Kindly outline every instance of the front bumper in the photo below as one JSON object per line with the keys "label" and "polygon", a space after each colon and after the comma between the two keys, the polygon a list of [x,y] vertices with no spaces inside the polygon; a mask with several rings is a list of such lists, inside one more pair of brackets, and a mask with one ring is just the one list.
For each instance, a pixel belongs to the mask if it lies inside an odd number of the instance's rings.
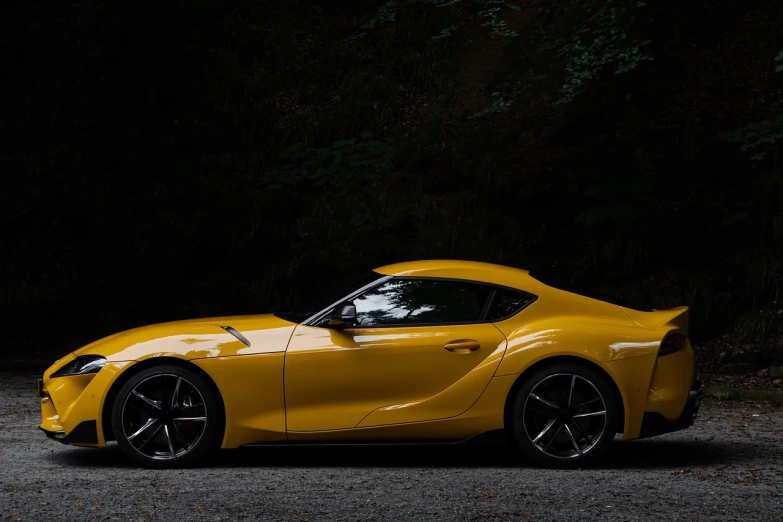
{"label": "front bumper", "polygon": [[699,409],[704,395],[700,381],[695,380],[691,387],[685,407],[679,418],[673,422],[666,419],[661,413],[653,412],[645,412],[643,419],[639,438],[645,438],[681,430],[688,428],[694,424]]}
{"label": "front bumper", "polygon": [[52,439],[64,444],[98,444],[98,439],[97,422],[94,420],[80,422],[66,437],[65,430],[49,430],[39,427],[45,433],[48,438]]}
{"label": "front bumper", "polygon": [[40,397],[41,411],[41,422],[39,427],[48,437],[61,443],[88,446],[106,446],[103,423],[104,402],[113,384],[124,369],[133,364],[132,362],[115,362],[106,364],[98,373],[71,376],[51,377],[51,373],[58,367],[53,366],[44,374],[44,378],[38,384],[37,393]]}

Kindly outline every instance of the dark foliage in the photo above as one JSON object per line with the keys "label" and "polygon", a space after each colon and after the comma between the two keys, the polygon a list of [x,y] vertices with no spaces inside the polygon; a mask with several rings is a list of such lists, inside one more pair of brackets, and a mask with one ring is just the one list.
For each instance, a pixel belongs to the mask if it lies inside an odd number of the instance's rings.
{"label": "dark foliage", "polygon": [[766,0],[719,0],[594,3],[619,9],[599,15],[554,10],[539,2],[494,2],[501,10],[488,12],[489,2],[393,2],[393,20],[368,25],[385,3],[352,1],[76,2],[29,2],[3,8],[1,17],[0,124],[3,344],[58,354],[101,336],[140,324],[191,317],[285,309],[295,293],[325,291],[344,275],[391,262],[422,257],[484,260],[528,268],[545,282],[640,307],[693,306],[692,329],[697,341],[721,334],[754,309],[775,307],[783,280],[783,182],[780,151],[783,76],[775,59],[783,47],[783,4]]}

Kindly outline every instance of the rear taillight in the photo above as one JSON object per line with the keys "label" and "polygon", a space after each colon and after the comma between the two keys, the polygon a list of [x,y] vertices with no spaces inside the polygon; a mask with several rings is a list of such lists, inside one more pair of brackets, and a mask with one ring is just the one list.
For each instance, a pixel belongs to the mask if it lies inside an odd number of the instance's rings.
{"label": "rear taillight", "polygon": [[662,356],[677,352],[685,347],[686,341],[686,336],[682,334],[675,334],[670,335],[665,338],[661,344],[658,355]]}

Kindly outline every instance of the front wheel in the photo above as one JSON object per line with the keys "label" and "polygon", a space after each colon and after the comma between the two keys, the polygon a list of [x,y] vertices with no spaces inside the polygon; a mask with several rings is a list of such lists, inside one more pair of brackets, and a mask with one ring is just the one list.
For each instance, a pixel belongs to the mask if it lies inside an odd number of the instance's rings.
{"label": "front wheel", "polygon": [[517,391],[512,407],[511,433],[518,446],[527,457],[542,466],[564,468],[585,467],[597,461],[609,448],[614,438],[619,417],[617,401],[604,377],[592,369],[576,364],[565,363],[548,366],[536,371],[528,377]]}
{"label": "front wheel", "polygon": [[146,369],[132,376],[119,391],[112,408],[112,427],[119,447],[129,458],[146,467],[167,468],[187,466],[201,462],[218,448],[221,441],[222,425],[219,405],[210,386],[195,372],[176,366],[160,366]]}

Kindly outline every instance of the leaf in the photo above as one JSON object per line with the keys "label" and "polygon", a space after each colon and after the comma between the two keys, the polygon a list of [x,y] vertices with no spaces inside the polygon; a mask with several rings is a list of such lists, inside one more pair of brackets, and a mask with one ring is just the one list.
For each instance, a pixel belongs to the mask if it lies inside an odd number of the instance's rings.
{"label": "leaf", "polygon": [[333,141],[333,146],[337,148],[347,147],[354,144],[356,142],[356,138],[352,138],[350,139],[345,140],[341,140],[334,142]]}

